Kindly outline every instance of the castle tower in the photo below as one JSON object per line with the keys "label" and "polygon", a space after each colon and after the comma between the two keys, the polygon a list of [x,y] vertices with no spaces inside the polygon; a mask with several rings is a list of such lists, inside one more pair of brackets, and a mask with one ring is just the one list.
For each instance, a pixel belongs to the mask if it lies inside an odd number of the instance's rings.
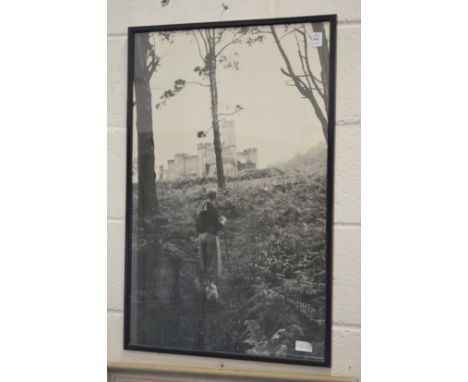
{"label": "castle tower", "polygon": [[223,147],[223,160],[225,175],[230,176],[235,176],[237,173],[237,147],[236,138],[235,123],[231,120],[221,122],[221,139]]}
{"label": "castle tower", "polygon": [[174,155],[175,166],[175,170],[178,178],[180,177],[184,177],[186,174],[186,163],[185,163],[187,154],[182,153],[178,153]]}
{"label": "castle tower", "polygon": [[199,143],[198,145],[197,143],[198,163],[198,176],[203,176],[201,177],[208,175],[208,171],[207,170],[210,163],[209,153],[212,146],[210,143]]}
{"label": "castle tower", "polygon": [[228,147],[232,146],[236,147],[237,146],[236,141],[235,122],[231,120],[226,120],[221,122],[221,136],[222,144]]}
{"label": "castle tower", "polygon": [[248,149],[248,160],[254,164],[255,164],[256,167],[258,167],[258,152],[257,148],[250,148],[252,149]]}

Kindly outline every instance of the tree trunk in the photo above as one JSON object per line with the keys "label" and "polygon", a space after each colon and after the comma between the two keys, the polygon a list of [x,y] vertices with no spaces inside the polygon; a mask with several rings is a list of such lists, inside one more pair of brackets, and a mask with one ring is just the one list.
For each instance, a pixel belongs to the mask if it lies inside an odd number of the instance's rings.
{"label": "tree trunk", "polygon": [[212,38],[207,31],[210,50],[207,59],[209,67],[209,78],[210,86],[209,86],[211,98],[212,123],[213,135],[213,140],[216,163],[218,189],[225,189],[225,182],[223,162],[222,154],[221,137],[218,115],[218,99],[216,75],[216,59],[214,35]]}
{"label": "tree trunk", "polygon": [[312,23],[312,27],[314,32],[322,32],[322,45],[318,49],[318,53],[322,71],[321,72],[321,78],[323,86],[325,98],[325,104],[327,113],[328,115],[329,101],[329,52],[328,43],[324,27],[324,23]]}
{"label": "tree trunk", "polygon": [[135,73],[134,78],[136,109],[136,118],[138,149],[138,215],[140,222],[155,217],[158,207],[156,189],[156,181],[153,130],[152,123],[152,103],[150,85],[150,81],[151,75],[147,67],[147,63],[148,53],[150,48],[149,35],[145,33],[137,33],[135,36]]}
{"label": "tree trunk", "polygon": [[[142,341],[146,338],[148,329],[145,324],[150,313],[149,302],[151,291],[149,287],[152,276],[152,272],[155,253],[159,253],[159,243],[151,224],[156,216],[157,206],[155,162],[152,117],[152,102],[150,86],[151,74],[147,65],[150,48],[149,33],[136,33],[135,37],[134,80],[136,111],[138,178],[138,186],[137,191],[138,195],[137,212],[138,235],[143,235],[145,240],[151,241],[151,245],[138,249],[138,259],[136,267],[137,277],[137,291],[138,301],[133,308],[137,321],[136,341]],[[141,245],[142,240],[138,237],[137,242]]]}

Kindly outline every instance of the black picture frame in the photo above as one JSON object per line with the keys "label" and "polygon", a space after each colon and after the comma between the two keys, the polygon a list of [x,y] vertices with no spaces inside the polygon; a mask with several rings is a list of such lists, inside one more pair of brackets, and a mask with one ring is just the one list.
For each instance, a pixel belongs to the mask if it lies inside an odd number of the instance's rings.
{"label": "black picture frame", "polygon": [[[335,88],[336,72],[337,15],[317,15],[313,16],[280,18],[194,23],[129,27],[128,34],[127,131],[126,149],[127,153],[126,170],[126,209],[125,254],[124,328],[123,347],[127,350],[133,350],[232,359],[325,367],[331,367],[332,338],[332,276],[333,265],[332,261],[333,227],[333,204],[335,137],[335,114],[336,92]],[[130,299],[132,280],[132,217],[134,212],[132,202],[132,166],[133,134],[134,104],[133,96],[134,66],[134,43],[135,35],[139,33],[167,31],[180,31],[193,29],[262,26],[269,25],[303,23],[313,23],[315,22],[328,22],[330,26],[329,44],[329,87],[328,126],[327,175],[326,210],[326,306],[324,356],[323,360],[305,359],[289,359],[225,352],[209,352],[160,346],[151,346],[131,343],[130,332],[131,303]]]}

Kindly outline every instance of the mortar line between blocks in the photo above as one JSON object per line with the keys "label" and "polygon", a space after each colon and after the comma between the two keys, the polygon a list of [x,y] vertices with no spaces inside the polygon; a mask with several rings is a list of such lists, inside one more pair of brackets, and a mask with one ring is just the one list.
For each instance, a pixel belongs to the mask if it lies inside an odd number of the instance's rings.
{"label": "mortar line between blocks", "polygon": [[108,217],[107,220],[108,223],[125,223],[125,218],[123,217]]}
{"label": "mortar line between blocks", "polygon": [[[351,26],[360,26],[361,24],[361,20],[359,19],[351,19],[349,20],[341,20],[343,21],[338,20],[338,26],[342,27]],[[339,18],[339,15],[338,16]]]}
{"label": "mortar line between blocks", "polygon": [[335,125],[338,127],[343,126],[353,126],[360,127],[361,123],[361,120],[359,119],[355,120],[344,120],[336,121]]}
{"label": "mortar line between blocks", "polygon": [[127,33],[125,32],[121,32],[117,33],[108,33],[107,36],[109,38],[118,38],[122,37],[126,38],[127,37]]}
{"label": "mortar line between blocks", "polygon": [[108,314],[115,315],[123,315],[123,310],[119,309],[116,309],[108,308],[107,311]]}
{"label": "mortar line between blocks", "polygon": [[[348,20],[338,20],[337,25],[340,27],[346,27],[361,26],[361,19],[350,19]],[[109,32],[111,33],[107,33],[107,37],[110,38],[127,38],[127,32]],[[276,18],[281,18],[282,16],[278,14],[278,10],[274,9],[273,13],[273,17]],[[243,19],[238,19],[241,20],[245,20]]]}
{"label": "mortar line between blocks", "polygon": [[333,330],[348,331],[357,332],[361,332],[361,325],[359,324],[341,324],[333,323],[332,326]]}
{"label": "mortar line between blocks", "polygon": [[[347,18],[349,19],[344,19],[338,20],[338,24],[341,25],[357,25],[361,24],[361,19],[359,18]],[[292,16],[283,16],[278,12],[278,8],[276,4],[277,3],[272,3],[272,6],[269,13],[273,13],[275,19],[276,18],[290,17]],[[109,32],[108,31],[107,36],[127,36],[126,32]],[[248,21],[250,19],[239,18],[238,20],[242,21],[244,20]],[[212,21],[216,21],[218,20],[214,20]]]}
{"label": "mortar line between blocks", "polygon": [[361,223],[359,222],[335,222],[334,225],[335,227],[342,228],[346,227],[347,228],[361,228]]}
{"label": "mortar line between blocks", "polygon": [[108,125],[107,128],[107,130],[117,130],[121,131],[126,132],[126,127],[119,127],[115,125]]}

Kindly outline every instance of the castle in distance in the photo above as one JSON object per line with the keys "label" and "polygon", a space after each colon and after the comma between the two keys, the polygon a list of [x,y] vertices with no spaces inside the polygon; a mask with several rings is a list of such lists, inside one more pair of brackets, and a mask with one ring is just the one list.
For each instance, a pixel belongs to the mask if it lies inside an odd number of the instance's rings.
{"label": "castle in distance", "polygon": [[[174,180],[186,178],[207,177],[216,177],[216,163],[213,143],[206,142],[197,144],[197,155],[190,155],[183,153],[175,154],[173,159],[168,160],[167,169],[160,165],[159,172],[159,180]],[[240,170],[247,169],[256,168],[258,163],[257,148],[249,148],[237,153],[235,126],[234,121],[222,121],[221,126],[222,153],[224,172],[225,176],[236,176]]]}

